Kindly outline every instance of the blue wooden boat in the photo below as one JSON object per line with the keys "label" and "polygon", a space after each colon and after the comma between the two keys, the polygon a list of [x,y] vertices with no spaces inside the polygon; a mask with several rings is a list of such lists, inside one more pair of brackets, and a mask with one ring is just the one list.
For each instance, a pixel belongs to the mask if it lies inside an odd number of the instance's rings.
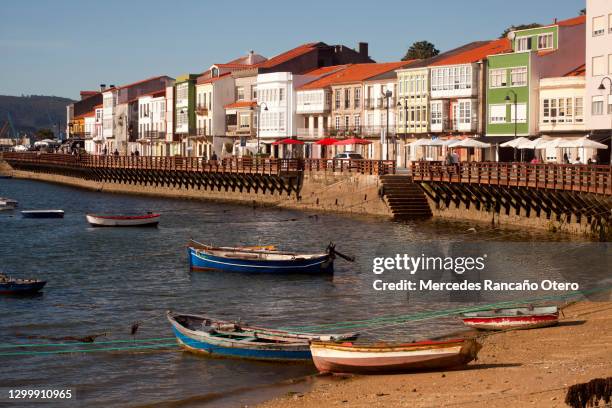
{"label": "blue wooden boat", "polygon": [[25,210],[20,212],[24,218],[64,218],[64,210]]}
{"label": "blue wooden boat", "polygon": [[28,294],[32,294],[37,292],[41,290],[45,285],[47,281],[43,281],[34,279],[20,279],[12,278],[4,274],[0,274],[0,294],[9,294],[13,295]]}
{"label": "blue wooden boat", "polygon": [[210,356],[273,361],[311,361],[311,354],[309,346],[310,341],[337,341],[357,338],[357,333],[319,335],[321,334],[291,333],[285,331],[246,326],[239,323],[216,320],[200,315],[175,313],[168,310],[167,317],[171,324],[179,345],[185,350],[196,353],[202,353]]}
{"label": "blue wooden boat", "polygon": [[321,253],[305,254],[252,247],[215,247],[192,241],[188,248],[190,268],[196,270],[220,270],[234,272],[269,273],[333,273],[334,251],[328,251]]}

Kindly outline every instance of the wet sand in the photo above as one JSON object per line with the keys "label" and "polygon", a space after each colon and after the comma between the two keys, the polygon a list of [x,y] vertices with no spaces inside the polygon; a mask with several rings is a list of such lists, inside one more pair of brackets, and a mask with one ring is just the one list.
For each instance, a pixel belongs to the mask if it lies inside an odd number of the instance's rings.
{"label": "wet sand", "polygon": [[488,336],[481,341],[483,345],[478,361],[470,363],[466,370],[392,375],[340,377],[336,376],[321,376],[315,379],[310,391],[303,393],[291,393],[260,405],[260,408],[302,407],[307,408],[334,407],[500,407],[567,407],[564,402],[568,386],[612,375],[612,302],[608,296],[607,301],[575,303],[564,308],[560,326],[533,330],[511,331]]}

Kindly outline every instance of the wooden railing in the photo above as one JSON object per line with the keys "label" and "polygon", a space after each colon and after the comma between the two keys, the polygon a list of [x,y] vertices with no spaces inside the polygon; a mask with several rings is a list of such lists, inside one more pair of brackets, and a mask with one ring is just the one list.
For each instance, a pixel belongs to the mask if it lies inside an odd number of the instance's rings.
{"label": "wooden railing", "polygon": [[198,157],[187,157],[175,156],[169,157],[96,155],[75,155],[51,153],[29,152],[19,153],[3,153],[2,157],[10,163],[17,163],[56,167],[77,168],[108,168],[183,171],[239,173],[276,174],[293,171],[306,171],[349,172],[367,174],[384,174],[395,173],[395,165],[393,161],[366,160],[303,159],[284,159],[247,157],[239,158],[229,158],[218,160],[208,160]]}
{"label": "wooden railing", "polygon": [[445,165],[439,162],[413,162],[410,170],[414,181],[421,182],[435,181],[440,182],[526,187],[538,189],[547,189],[588,192],[608,195],[612,195],[612,167],[608,165],[572,165],[482,162],[462,163],[455,165]]}

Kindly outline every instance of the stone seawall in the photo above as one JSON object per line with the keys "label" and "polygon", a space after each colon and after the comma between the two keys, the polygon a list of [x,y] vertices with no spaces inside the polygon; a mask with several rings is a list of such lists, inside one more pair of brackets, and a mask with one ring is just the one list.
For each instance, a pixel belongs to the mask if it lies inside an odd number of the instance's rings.
{"label": "stone seawall", "polygon": [[0,173],[9,174],[16,178],[36,180],[58,183],[71,186],[106,192],[151,195],[177,198],[211,200],[230,202],[261,206],[274,206],[294,209],[392,217],[391,212],[382,198],[378,195],[380,182],[378,176],[350,173],[338,174],[322,172],[313,172],[304,174],[300,197],[293,193],[289,196],[285,193],[268,193],[262,194],[235,191],[223,191],[204,189],[180,188],[107,182],[100,182],[73,177],[55,174],[32,172],[12,169],[6,162],[0,162]]}

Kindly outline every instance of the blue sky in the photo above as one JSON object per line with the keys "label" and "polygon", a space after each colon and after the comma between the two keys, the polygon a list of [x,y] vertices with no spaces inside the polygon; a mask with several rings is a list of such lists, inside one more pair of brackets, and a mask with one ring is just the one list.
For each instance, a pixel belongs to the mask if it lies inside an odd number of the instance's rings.
{"label": "blue sky", "polygon": [[31,94],[55,95],[76,98],[80,89],[95,89],[101,83],[121,85],[156,75],[166,74],[173,77],[188,72],[201,72],[215,62],[225,62],[252,50],[269,57],[305,42],[323,41],[329,44],[344,44],[355,48],[359,41],[369,42],[370,54],[377,62],[399,60],[413,41],[428,40],[444,51],[471,41],[496,38],[509,25],[533,22],[550,23],[556,17],[560,19],[575,16],[584,6],[585,0],[458,0],[401,1],[313,0],[296,2],[279,0],[185,1],[129,0],[79,1],[21,0],[3,2],[0,14],[0,94],[10,95]]}

